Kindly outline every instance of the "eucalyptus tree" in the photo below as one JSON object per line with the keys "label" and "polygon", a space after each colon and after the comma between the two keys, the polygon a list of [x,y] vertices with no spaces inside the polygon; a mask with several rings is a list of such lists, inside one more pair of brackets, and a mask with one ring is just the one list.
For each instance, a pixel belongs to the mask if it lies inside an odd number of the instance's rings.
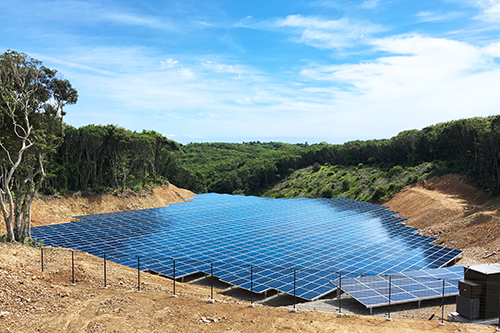
{"label": "eucalyptus tree", "polygon": [[26,54],[10,50],[0,55],[0,205],[5,223],[8,241],[22,241],[29,235],[30,223],[30,209],[34,198],[46,176],[44,165],[48,155],[54,151],[61,143],[63,139],[63,127],[64,105],[73,104],[77,101],[77,91],[73,89],[69,81],[56,77],[57,71],[43,66],[41,62],[30,57]]}

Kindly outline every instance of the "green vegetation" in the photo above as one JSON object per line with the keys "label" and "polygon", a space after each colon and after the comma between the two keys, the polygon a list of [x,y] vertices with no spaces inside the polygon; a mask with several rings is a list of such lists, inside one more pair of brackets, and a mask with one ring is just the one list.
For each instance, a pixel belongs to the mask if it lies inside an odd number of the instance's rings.
{"label": "green vegetation", "polygon": [[390,139],[347,142],[339,145],[321,144],[298,144],[249,142],[240,144],[228,143],[195,143],[181,145],[153,131],[133,132],[111,125],[103,126],[90,125],[77,129],[67,126],[65,140],[48,162],[47,177],[43,190],[48,194],[86,189],[98,192],[111,191],[118,193],[128,187],[136,191],[169,182],[198,193],[210,192],[277,197],[324,197],[333,198],[341,196],[366,201],[377,202],[398,192],[407,185],[431,176],[455,173],[466,175],[472,183],[494,194],[500,193],[500,116],[465,119],[430,126],[421,130],[405,131]]}
{"label": "green vegetation", "polygon": [[411,167],[403,168],[400,166],[395,166],[386,171],[377,167],[359,165],[358,167],[337,165],[335,166],[326,165],[315,169],[316,164],[312,166],[296,171],[289,177],[276,185],[271,189],[265,192],[265,196],[277,198],[282,197],[290,198],[301,197],[317,198],[318,197],[331,198],[344,197],[357,200],[377,202],[385,198],[395,194],[408,185],[413,184],[419,180],[427,178],[435,168],[434,163],[424,163],[416,167]]}
{"label": "green vegetation", "polygon": [[67,191],[90,190],[96,192],[114,191],[115,195],[127,188],[138,191],[157,185],[165,184],[171,181],[179,186],[191,189],[197,192],[204,192],[205,188],[195,174],[188,171],[181,166],[174,152],[181,150],[179,144],[153,131],[134,132],[112,125],[103,126],[99,125],[89,125],[77,129],[68,125],[65,129],[65,139],[63,143],[52,157],[47,167],[49,172],[44,187],[45,194],[63,193]]}
{"label": "green vegetation", "polygon": [[[335,197],[340,195],[361,200],[377,201],[395,193],[406,185],[433,175],[452,173],[463,174],[476,185],[494,194],[500,193],[500,116],[493,116],[457,120],[427,127],[421,130],[411,130],[402,132],[390,139],[359,141],[353,141],[338,145],[332,145],[324,143],[314,145],[252,142],[240,144],[212,143],[195,143],[180,147],[184,154],[179,156],[183,166],[192,173],[197,173],[207,191],[212,192],[254,195],[284,196]],[[339,171],[344,169],[345,175]]]}

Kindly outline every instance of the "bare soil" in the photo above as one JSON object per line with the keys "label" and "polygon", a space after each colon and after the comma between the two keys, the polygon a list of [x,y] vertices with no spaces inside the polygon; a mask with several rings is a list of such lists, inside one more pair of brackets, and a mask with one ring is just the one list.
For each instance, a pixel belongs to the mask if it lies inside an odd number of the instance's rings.
{"label": "bare soil", "polygon": [[500,197],[492,198],[482,191],[465,183],[462,177],[457,175],[446,175],[446,176],[419,183],[400,192],[384,204],[394,210],[400,212],[401,217],[409,219],[406,224],[420,229],[419,233],[439,238],[435,243],[444,246],[464,250],[463,258],[456,264],[467,265],[481,263],[491,263],[500,261]]}
{"label": "bare soil", "polygon": [[137,291],[138,278],[136,270],[111,263],[107,263],[107,288],[104,288],[103,260],[79,251],[74,251],[75,273],[75,285],[72,286],[71,249],[44,248],[44,273],[41,269],[39,249],[20,245],[2,243],[0,247],[0,332],[207,332],[443,332],[492,332],[496,329],[490,326],[450,323],[440,327],[438,320],[422,320],[395,318],[391,321],[378,316],[345,315],[339,319],[335,313],[316,311],[299,311],[295,313],[288,309],[259,305],[250,308],[250,303],[227,295],[229,291],[216,289],[214,295],[215,303],[210,303],[210,287],[186,283],[176,283],[177,297],[173,297],[173,280],[141,272],[140,292]]}
{"label": "bare soil", "polygon": [[[215,303],[210,304],[210,284],[176,283],[177,297],[173,297],[173,280],[141,272],[140,279],[140,292],[137,292],[138,277],[135,269],[107,263],[107,288],[104,288],[103,260],[75,250],[75,285],[72,285],[71,250],[44,248],[44,272],[41,271],[40,249],[20,245],[0,243],[0,332],[283,332],[494,332],[495,327],[447,322],[445,326],[439,326],[439,320],[425,320],[437,305],[431,304],[420,312],[409,309],[393,315],[393,321],[386,321],[384,316],[367,316],[348,314],[340,318],[334,313],[314,308],[318,303],[302,303],[296,307],[300,310],[295,313],[288,308],[276,307],[276,297],[259,301],[259,305],[251,308],[247,296],[218,283],[214,295]],[[406,224],[420,228],[423,234],[439,237],[437,243],[464,250],[465,254],[459,264],[498,261],[500,252],[499,201],[468,185],[458,176],[450,175],[413,186],[398,194],[384,204],[409,219]],[[184,202],[193,194],[171,186],[155,190],[153,194],[137,194],[90,196],[81,193],[59,198],[40,198],[33,207],[33,225],[68,222],[74,215],[156,207],[171,202]],[[322,303],[334,304],[336,300],[328,299]],[[346,303],[346,314],[350,306]]]}

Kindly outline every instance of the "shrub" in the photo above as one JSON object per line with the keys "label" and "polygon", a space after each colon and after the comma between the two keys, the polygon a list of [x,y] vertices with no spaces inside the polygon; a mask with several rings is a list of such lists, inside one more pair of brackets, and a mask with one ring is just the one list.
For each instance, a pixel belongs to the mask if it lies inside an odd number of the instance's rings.
{"label": "shrub", "polygon": [[328,189],[323,190],[321,195],[323,196],[321,197],[327,198],[331,198],[333,195],[333,190],[330,188]]}
{"label": "shrub", "polygon": [[397,165],[396,165],[389,170],[388,175],[387,173],[388,178],[392,178],[392,177],[401,173],[405,171],[404,170],[401,166]]}

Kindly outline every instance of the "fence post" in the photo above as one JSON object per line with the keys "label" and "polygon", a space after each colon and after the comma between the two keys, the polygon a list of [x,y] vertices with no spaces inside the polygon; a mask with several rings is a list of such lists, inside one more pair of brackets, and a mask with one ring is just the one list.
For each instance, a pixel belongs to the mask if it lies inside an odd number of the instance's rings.
{"label": "fence post", "polygon": [[251,283],[250,287],[252,288],[250,288],[251,294],[251,300],[250,307],[254,307],[253,296],[253,266],[251,266],[250,277]]}
{"label": "fence post", "polygon": [[215,302],[213,294],[213,262],[211,262],[211,272],[210,276],[211,282],[211,298],[209,302],[212,303],[214,303]]}
{"label": "fence post", "polygon": [[391,317],[390,306],[391,308],[391,286],[392,282],[391,280],[391,276],[389,276],[389,298],[388,313],[388,317],[386,319],[387,321],[391,321],[392,320]]}
{"label": "fence post", "polygon": [[176,292],[176,274],[175,261],[177,260],[173,259],[173,295],[171,296],[176,297],[177,297]]}
{"label": "fence post", "polygon": [[43,246],[40,246],[41,254],[41,271],[44,272],[44,255]]}
{"label": "fence post", "polygon": [[138,282],[137,291],[140,292],[140,256],[137,256],[137,264],[138,278]]}
{"label": "fence post", "polygon": [[[500,331],[500,296],[499,299],[499,318],[498,323],[496,329],[497,332]],[[497,282],[497,287],[498,285],[500,289],[500,287],[498,283]]]}
{"label": "fence post", "polygon": [[441,308],[442,310],[442,314],[440,326],[444,326],[445,325],[444,320],[444,304],[445,296],[444,298],[445,288],[445,279],[443,279],[442,290],[442,304]]}
{"label": "fence post", "polygon": [[296,305],[296,269],[294,269],[293,272],[294,281],[293,288],[293,307],[292,312],[297,312]]}
{"label": "fence post", "polygon": [[106,255],[105,253],[103,254],[104,260],[104,288],[107,288],[107,282],[106,267]]}
{"label": "fence post", "polygon": [[72,257],[72,285],[75,285],[75,278],[74,263],[74,252],[73,250],[71,251]]}
{"label": "fence post", "polygon": [[337,316],[338,318],[342,317],[341,308],[341,280],[342,282],[341,272],[339,272],[339,284],[337,288],[337,295],[339,307],[339,312]]}

